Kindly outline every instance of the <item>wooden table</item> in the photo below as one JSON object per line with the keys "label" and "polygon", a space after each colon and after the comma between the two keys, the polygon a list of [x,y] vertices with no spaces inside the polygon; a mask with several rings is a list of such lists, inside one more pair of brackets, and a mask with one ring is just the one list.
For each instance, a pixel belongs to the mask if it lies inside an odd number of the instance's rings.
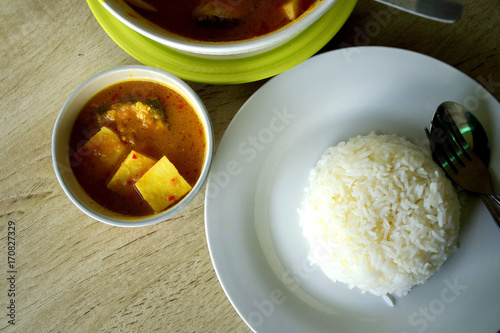
{"label": "wooden table", "polygon": [[[0,331],[43,332],[250,332],[228,301],[215,274],[210,258],[204,231],[204,193],[200,194],[182,213],[172,219],[152,226],[139,228],[121,228],[109,226],[91,219],[76,208],[64,194],[56,179],[52,166],[50,145],[53,125],[60,108],[73,90],[92,75],[112,67],[138,63],[111,40],[94,18],[85,1],[26,0],[3,2],[0,17],[1,71],[0,75],[1,121],[0,278]],[[431,21],[400,12],[387,15],[387,7],[370,0],[360,0],[351,17],[339,34],[326,46],[326,50],[359,45],[381,45],[408,49],[426,54],[450,64],[478,81],[500,100],[500,7],[497,0],[461,0],[466,6],[465,16],[459,23],[450,25]],[[217,85],[190,83],[204,101],[212,117],[217,143],[240,106],[265,82],[235,85]],[[15,248],[8,248],[8,236],[15,240]],[[15,311],[9,310],[11,300],[15,301]],[[9,251],[15,262],[9,267]],[[15,318],[9,318],[8,313],[15,313]],[[8,324],[14,319],[15,325]]]}

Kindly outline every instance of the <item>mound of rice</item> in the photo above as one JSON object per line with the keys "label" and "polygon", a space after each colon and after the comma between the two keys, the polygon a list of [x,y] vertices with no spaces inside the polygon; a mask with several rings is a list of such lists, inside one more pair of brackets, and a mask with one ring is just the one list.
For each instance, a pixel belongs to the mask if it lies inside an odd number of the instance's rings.
{"label": "mound of rice", "polygon": [[313,264],[317,264],[330,279],[348,284],[350,288],[358,287],[361,291],[383,296],[389,293],[403,297],[415,285],[423,283],[436,272],[456,248],[459,228],[460,205],[454,188],[441,169],[434,163],[428,150],[395,135],[379,135],[372,133],[366,136],[358,136],[328,149],[311,172],[309,185],[299,211],[303,232],[310,244],[309,259]]}

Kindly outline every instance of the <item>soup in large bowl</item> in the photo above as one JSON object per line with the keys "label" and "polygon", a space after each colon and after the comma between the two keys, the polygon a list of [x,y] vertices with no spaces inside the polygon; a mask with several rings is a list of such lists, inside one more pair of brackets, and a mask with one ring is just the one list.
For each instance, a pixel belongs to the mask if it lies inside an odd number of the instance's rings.
{"label": "soup in large bowl", "polygon": [[242,57],[257,54],[274,48],[296,36],[319,18],[334,4],[337,0],[187,0],[183,1],[167,0],[105,0],[103,4],[114,16],[133,29],[147,37],[178,50],[204,57]]}
{"label": "soup in large bowl", "polygon": [[143,17],[169,32],[192,40],[214,42],[226,42],[246,40],[265,35],[281,28],[290,23],[312,8],[316,0],[190,0],[179,1],[173,0],[143,0],[149,6],[140,6],[137,1],[127,0],[130,5]]}

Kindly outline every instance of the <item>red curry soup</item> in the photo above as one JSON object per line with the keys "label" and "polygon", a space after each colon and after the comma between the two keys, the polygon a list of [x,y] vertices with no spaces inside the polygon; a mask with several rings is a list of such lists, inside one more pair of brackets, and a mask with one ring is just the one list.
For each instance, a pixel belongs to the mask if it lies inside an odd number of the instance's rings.
{"label": "red curry soup", "polygon": [[84,106],[78,115],[71,133],[69,155],[72,169],[80,185],[95,202],[117,213],[134,216],[141,216],[154,214],[174,205],[187,194],[199,179],[205,159],[206,139],[204,127],[198,115],[189,102],[173,89],[157,82],[138,80],[130,80],[117,83],[104,89],[91,98]]}
{"label": "red curry soup", "polygon": [[245,40],[261,36],[277,30],[291,23],[313,7],[319,0],[179,0],[125,0],[132,6],[136,12],[149,21],[171,33],[193,40],[211,42],[224,42]]}

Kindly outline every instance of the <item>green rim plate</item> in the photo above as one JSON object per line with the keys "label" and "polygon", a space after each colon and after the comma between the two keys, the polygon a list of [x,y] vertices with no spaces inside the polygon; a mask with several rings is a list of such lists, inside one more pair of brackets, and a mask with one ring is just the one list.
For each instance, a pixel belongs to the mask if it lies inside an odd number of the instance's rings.
{"label": "green rim plate", "polygon": [[88,5],[101,26],[112,39],[126,52],[145,65],[162,69],[188,81],[218,84],[235,84],[256,81],[276,75],[291,68],[312,56],[331,40],[344,24],[354,9],[357,0],[339,0],[316,22],[290,41],[274,49],[260,54],[242,58],[232,59],[214,59],[198,57],[177,51],[140,34],[119,21],[101,5],[100,0],[87,0]]}

